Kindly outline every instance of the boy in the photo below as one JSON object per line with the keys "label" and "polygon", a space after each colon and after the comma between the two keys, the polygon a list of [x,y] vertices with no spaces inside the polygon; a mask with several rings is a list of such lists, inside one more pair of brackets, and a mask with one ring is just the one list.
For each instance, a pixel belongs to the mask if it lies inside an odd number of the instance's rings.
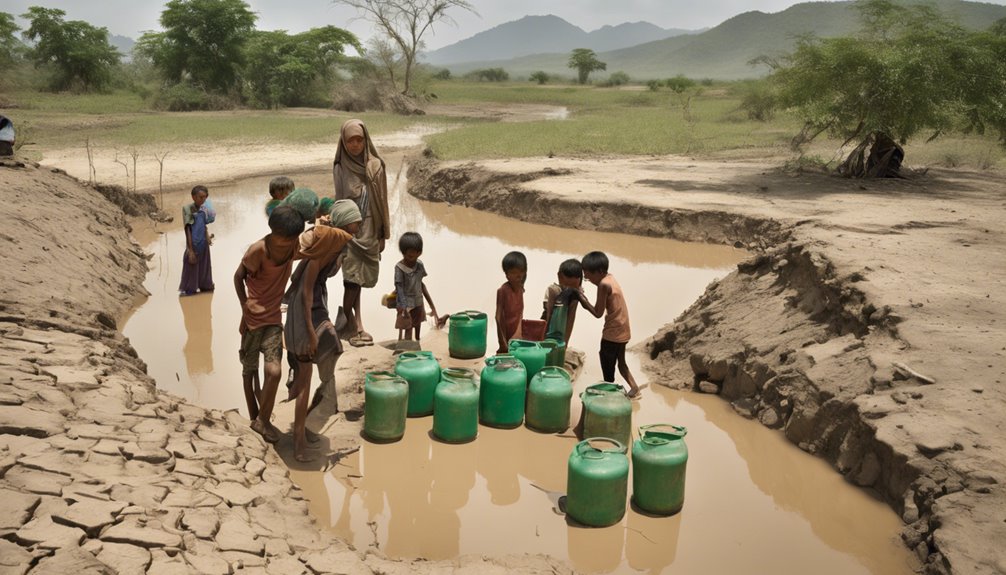
{"label": "boy", "polygon": [[568,259],[560,264],[557,274],[557,282],[548,287],[545,293],[543,304],[544,308],[542,319],[548,321],[545,337],[549,339],[554,339],[568,343],[570,339],[582,285],[583,273],[580,261],[573,259]]}
{"label": "boy", "polygon": [[399,340],[412,340],[419,341],[421,324],[425,319],[424,298],[431,308],[431,315],[439,322],[439,316],[423,279],[427,274],[425,266],[419,258],[423,251],[423,240],[419,233],[407,232],[400,237],[399,246],[403,259],[395,265],[394,281],[396,290],[396,327],[399,331]]}
{"label": "boy", "polygon": [[278,176],[271,180],[269,186],[269,193],[272,199],[267,202],[265,210],[268,217],[272,212],[295,188],[294,182],[288,177],[284,176]]}
{"label": "boy", "polygon": [[[292,207],[278,206],[269,217],[271,233],[249,247],[234,275],[234,286],[243,311],[239,329],[242,337],[239,355],[242,365],[243,386],[252,428],[268,442],[275,443],[279,438],[279,433],[270,420],[281,372],[282,342],[283,329],[280,306],[298,249],[298,238],[304,229],[304,220]],[[264,356],[265,366],[264,389],[259,397],[253,386],[257,373],[260,353]]]}
{"label": "boy", "polygon": [[603,252],[593,251],[584,256],[581,261],[584,277],[597,287],[597,300],[592,306],[581,290],[580,295],[580,302],[586,310],[598,318],[605,316],[599,355],[604,382],[613,383],[616,363],[620,374],[626,381],[630,388],[626,395],[631,398],[636,397],[640,390],[628,368],[625,358],[626,345],[631,338],[628,312],[622,290],[615,278],[608,271],[609,260]]}
{"label": "boy", "polygon": [[506,254],[502,261],[502,267],[507,281],[497,291],[496,313],[495,317],[499,347],[497,354],[507,353],[509,339],[521,337],[520,329],[524,306],[523,300],[524,286],[527,275],[527,259],[521,252],[513,251]]}

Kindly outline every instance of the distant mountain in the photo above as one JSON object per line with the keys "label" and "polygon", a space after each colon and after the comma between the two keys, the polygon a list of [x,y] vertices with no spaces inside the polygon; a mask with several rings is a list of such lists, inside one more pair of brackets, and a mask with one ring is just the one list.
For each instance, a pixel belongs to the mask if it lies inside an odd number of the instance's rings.
{"label": "distant mountain", "polygon": [[108,42],[122,54],[125,61],[129,61],[132,56],[132,51],[135,45],[135,41],[131,38],[118,35],[109,35]]}
{"label": "distant mountain", "polygon": [[[695,78],[734,79],[762,76],[768,72],[764,67],[754,68],[747,63],[760,55],[778,56],[791,51],[798,36],[809,33],[822,37],[834,37],[854,34],[861,26],[852,2],[810,2],[795,5],[778,13],[747,12],[729,19],[718,26],[698,34],[681,35],[624,48],[598,52],[598,58],[607,64],[607,72],[624,71],[634,79],[668,78],[680,74]],[[567,67],[569,50],[548,54],[541,50],[537,54],[506,60],[492,59],[454,64],[447,67],[457,74],[483,67],[503,67],[514,77],[526,76],[537,70],[571,77],[574,72]],[[1006,18],[1006,6],[958,0],[911,0],[907,3],[931,4],[969,29],[984,29],[1000,18]],[[603,73],[594,77],[604,78]]]}
{"label": "distant mountain", "polygon": [[552,15],[540,16],[526,16],[518,20],[500,25],[453,44],[424,54],[423,61],[430,64],[441,66],[480,60],[503,60],[543,53],[565,53],[577,48],[588,48],[598,51],[612,50],[663,39],[690,32],[676,29],[667,30],[646,22],[625,23],[615,26],[608,25],[589,33],[559,17]]}

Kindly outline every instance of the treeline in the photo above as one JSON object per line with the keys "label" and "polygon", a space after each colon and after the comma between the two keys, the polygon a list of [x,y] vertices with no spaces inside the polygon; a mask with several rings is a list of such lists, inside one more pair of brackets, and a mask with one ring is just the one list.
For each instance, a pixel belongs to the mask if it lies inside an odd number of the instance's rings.
{"label": "treeline", "polygon": [[365,51],[354,34],[334,26],[319,27],[298,34],[255,29],[256,16],[244,0],[170,0],[160,16],[161,31],[146,33],[139,39],[129,60],[109,43],[109,31],[79,20],[67,20],[62,10],[34,6],[21,16],[29,22],[28,29],[20,30],[11,14],[0,12],[0,71],[6,88],[30,88],[57,91],[102,92],[125,87],[150,100],[154,107],[172,110],[220,109],[241,105],[269,108],[281,106],[330,105],[333,87],[340,79],[377,74],[377,67],[364,58],[347,56],[348,47],[363,55]]}

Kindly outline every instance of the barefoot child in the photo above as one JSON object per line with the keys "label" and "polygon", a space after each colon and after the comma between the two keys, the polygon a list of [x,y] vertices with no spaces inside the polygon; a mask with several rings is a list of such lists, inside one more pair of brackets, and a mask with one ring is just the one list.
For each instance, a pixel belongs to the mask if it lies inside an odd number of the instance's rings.
{"label": "barefoot child", "polygon": [[[252,428],[272,444],[279,439],[278,430],[269,422],[280,377],[282,350],[282,320],[280,305],[297,251],[298,237],[304,228],[303,219],[290,207],[277,207],[269,217],[271,233],[249,247],[234,275],[234,286],[243,311],[239,331],[242,337],[239,355],[241,361],[244,392]],[[258,371],[259,353],[265,357],[265,390],[259,395],[253,387]]]}
{"label": "barefoot child", "polygon": [[521,252],[513,251],[505,255],[502,262],[502,267],[507,280],[497,291],[497,298],[495,319],[497,327],[497,334],[499,346],[497,353],[507,353],[509,340],[521,336],[520,329],[524,306],[523,301],[524,285],[527,275],[527,259]]}
{"label": "barefoot child", "polygon": [[308,410],[308,398],[313,370],[312,364],[317,365],[321,382],[316,403],[326,401],[337,411],[337,399],[334,377],[336,361],[342,352],[341,344],[329,316],[327,280],[339,271],[343,249],[360,229],[362,217],[356,204],[350,200],[338,200],[332,206],[329,225],[318,225],[301,235],[300,250],[304,258],[292,278],[290,299],[284,333],[288,349],[296,355],[298,364],[292,392],[295,398],[295,413],[294,428],[295,458],[299,461],[308,461],[313,458],[308,454],[305,423]]}
{"label": "barefoot child", "polygon": [[399,339],[420,341],[420,327],[426,316],[423,300],[429,303],[433,318],[439,318],[434,304],[423,280],[427,274],[424,264],[419,258],[423,251],[423,239],[417,232],[407,232],[399,239],[399,247],[404,259],[396,264],[394,280],[396,291],[396,306],[397,312],[396,327],[399,331]]}
{"label": "barefoot child", "polygon": [[211,291],[215,288],[212,276],[210,253],[210,237],[206,227],[215,221],[215,211],[208,199],[208,190],[205,186],[197,185],[191,190],[192,203],[184,205],[182,217],[186,240],[186,248],[183,260],[182,273],[178,292],[184,296],[193,295],[199,291]]}
{"label": "barefoot child", "polygon": [[612,274],[608,273],[609,258],[603,252],[595,251],[585,255],[581,261],[584,277],[597,287],[597,301],[592,305],[580,291],[580,302],[586,310],[598,318],[605,316],[599,353],[602,372],[604,381],[613,383],[616,363],[619,372],[629,386],[627,396],[631,398],[638,394],[639,389],[626,363],[625,354],[626,345],[631,338],[628,312],[622,289]]}

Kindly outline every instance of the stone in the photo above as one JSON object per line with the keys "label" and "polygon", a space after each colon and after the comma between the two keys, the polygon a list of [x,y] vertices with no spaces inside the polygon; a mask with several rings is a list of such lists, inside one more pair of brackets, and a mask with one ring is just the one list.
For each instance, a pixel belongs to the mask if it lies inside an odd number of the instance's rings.
{"label": "stone", "polygon": [[298,560],[291,556],[286,556],[270,560],[265,569],[269,575],[304,575],[308,573],[307,568]]}
{"label": "stone", "polygon": [[0,434],[23,435],[42,438],[62,433],[64,429],[64,418],[57,414],[21,406],[0,405]]}
{"label": "stone", "polygon": [[58,524],[52,521],[51,517],[47,515],[41,515],[33,519],[18,530],[14,535],[17,541],[24,545],[37,545],[42,548],[57,549],[79,546],[86,534],[83,530]]}
{"label": "stone", "polygon": [[778,414],[774,408],[769,407],[763,410],[759,415],[759,420],[764,426],[775,429],[781,426],[781,421]]}
{"label": "stone", "polygon": [[699,383],[699,392],[707,394],[719,394],[719,387],[714,383],[708,381],[704,381]]}
{"label": "stone", "polygon": [[204,428],[199,428],[196,433],[199,438],[205,441],[218,444],[230,448],[236,448],[239,444],[239,440],[237,436],[228,434],[220,433]]}
{"label": "stone", "polygon": [[53,520],[63,524],[81,528],[90,536],[96,536],[102,527],[114,523],[119,512],[127,506],[126,502],[106,501],[100,501],[85,499],[71,505],[64,511],[53,514]]}
{"label": "stone", "polygon": [[258,498],[256,494],[241,484],[233,482],[223,482],[206,490],[218,496],[232,505],[241,506],[245,506],[253,502]]}
{"label": "stone", "polygon": [[121,445],[121,451],[127,458],[157,464],[167,462],[172,458],[171,453],[158,446],[142,446],[133,442],[129,442]]}
{"label": "stone", "polygon": [[27,469],[20,466],[15,466],[5,474],[4,479],[12,486],[21,490],[39,494],[59,496],[65,486],[72,483],[72,479],[66,476],[42,471]]}
{"label": "stone", "polygon": [[7,575],[24,575],[30,568],[31,570],[33,555],[22,547],[6,540],[0,539],[0,574]]}
{"label": "stone", "polygon": [[20,529],[31,517],[32,513],[41,501],[40,495],[19,492],[0,488],[0,531]]}
{"label": "stone", "polygon": [[186,509],[181,519],[181,525],[186,529],[190,531],[200,538],[205,539],[210,539],[215,535],[220,524],[218,515],[213,509],[197,508],[195,509]]}
{"label": "stone", "polygon": [[218,547],[223,551],[237,551],[261,556],[264,552],[264,543],[258,539],[255,533],[247,523],[234,518],[227,518],[221,525],[215,537]]}
{"label": "stone", "polygon": [[105,542],[97,556],[98,560],[113,568],[120,575],[144,575],[151,562],[151,554],[147,549],[133,545],[118,543]]}
{"label": "stone", "polygon": [[246,464],[244,468],[246,472],[247,472],[254,476],[258,476],[262,474],[266,467],[265,461],[257,458],[251,458]]}
{"label": "stone", "polygon": [[175,534],[169,533],[159,529],[141,526],[136,519],[130,518],[105,530],[100,536],[103,541],[123,543],[141,546],[146,548],[171,547],[178,547],[181,543],[181,537]]}
{"label": "stone", "polygon": [[859,470],[854,479],[855,483],[862,487],[868,487],[874,485],[880,475],[881,469],[880,463],[875,453],[871,452],[864,457]]}
{"label": "stone", "polygon": [[209,477],[209,474],[203,462],[198,460],[176,459],[174,470],[177,473],[185,474],[200,477]]}
{"label": "stone", "polygon": [[[266,563],[265,559],[257,555],[235,551],[221,551],[220,556],[227,560],[235,570],[251,567],[264,567]],[[238,571],[240,574],[244,571]]]}
{"label": "stone", "polygon": [[115,571],[97,559],[90,553],[78,547],[58,550],[52,557],[42,559],[36,568],[32,571],[32,575],[115,575]]}

